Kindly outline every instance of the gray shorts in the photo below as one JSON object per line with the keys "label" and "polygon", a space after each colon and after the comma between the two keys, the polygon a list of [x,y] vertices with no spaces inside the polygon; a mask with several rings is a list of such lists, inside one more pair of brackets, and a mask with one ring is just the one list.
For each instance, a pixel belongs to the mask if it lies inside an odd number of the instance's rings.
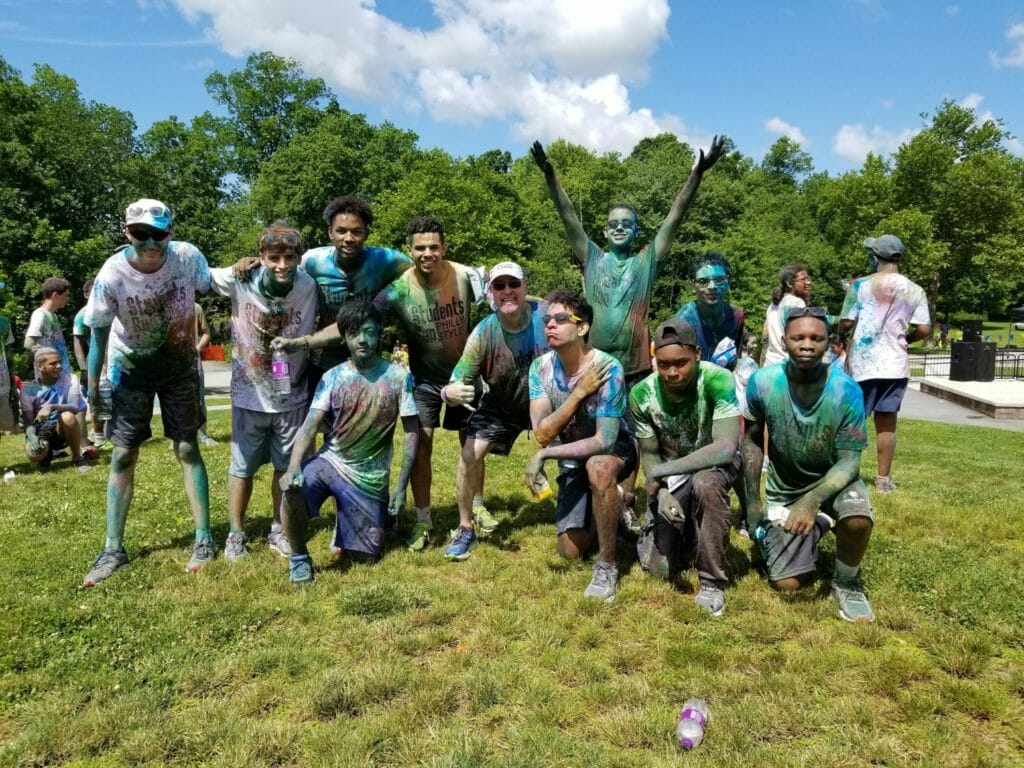
{"label": "gray shorts", "polygon": [[[829,529],[829,524],[820,514],[813,529],[805,535],[792,534],[775,525],[768,526],[764,539],[758,542],[760,552],[766,566],[769,580],[777,581],[815,571],[817,564],[818,542]],[[864,482],[858,479],[842,490],[833,500],[822,506],[824,512],[837,522],[850,517],[865,517],[873,521],[873,514]]]}
{"label": "gray shorts", "polygon": [[304,420],[305,411],[302,407],[281,413],[267,413],[233,406],[232,411],[232,437],[231,441],[229,475],[244,478],[252,477],[265,463],[272,462],[275,471],[282,472],[287,469],[293,445]]}
{"label": "gray shorts", "polygon": [[[592,512],[590,483],[585,460],[579,468],[562,468],[557,478],[558,494],[556,509],[556,530],[559,535],[569,530],[586,528],[589,524]],[[622,481],[636,469],[638,458],[636,448],[631,436],[624,431],[620,431],[619,437],[609,454],[623,460],[623,468],[619,471],[618,481]]]}

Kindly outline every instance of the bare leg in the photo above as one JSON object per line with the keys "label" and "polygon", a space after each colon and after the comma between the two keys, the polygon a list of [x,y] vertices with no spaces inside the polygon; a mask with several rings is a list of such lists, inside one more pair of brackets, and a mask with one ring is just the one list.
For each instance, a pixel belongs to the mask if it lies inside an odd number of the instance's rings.
{"label": "bare leg", "polygon": [[586,465],[591,488],[592,508],[596,527],[599,550],[599,560],[615,565],[616,536],[620,514],[620,500],[618,492],[617,478],[624,465],[622,459],[609,455],[590,456]]}
{"label": "bare leg", "polygon": [[59,414],[58,432],[68,445],[72,455],[72,458],[75,462],[81,458],[81,441],[83,433],[80,428],[78,415],[68,411],[64,411]]}
{"label": "bare leg", "polygon": [[460,526],[468,530],[472,530],[474,526],[473,522],[472,507],[474,496],[482,490],[485,461],[485,457],[490,449],[489,441],[473,438],[468,438],[463,445],[458,465],[456,480],[456,487],[460,522]]}
{"label": "bare leg", "polygon": [[874,412],[874,422],[876,430],[876,436],[878,463],[878,475],[884,477],[889,476],[896,446],[896,431],[897,413],[886,413]]}
{"label": "bare leg", "polygon": [[253,477],[240,477],[228,475],[228,506],[230,530],[233,533],[239,533],[244,531],[244,519],[247,508],[250,501],[253,487]]}
{"label": "bare leg", "polygon": [[835,530],[836,536],[836,559],[848,566],[855,567],[860,565],[867,549],[871,535],[873,526],[870,518],[858,516],[844,518],[837,523]]}
{"label": "bare leg", "polygon": [[282,521],[285,532],[294,555],[308,555],[307,543],[309,523],[309,517],[304,498],[299,490],[294,489],[283,493],[282,510]]}
{"label": "bare leg", "polygon": [[112,452],[107,492],[106,517],[106,548],[116,550],[122,549],[126,517],[132,501],[134,488],[134,474],[139,452],[139,448],[124,448],[116,445]]}
{"label": "bare leg", "polygon": [[415,507],[424,508],[430,505],[432,479],[431,459],[432,455],[434,428],[420,426],[419,437],[410,479]]}
{"label": "bare leg", "polygon": [[595,538],[596,531],[593,522],[589,527],[570,529],[558,535],[558,552],[561,557],[568,559],[578,560],[585,556],[591,547]]}
{"label": "bare leg", "polygon": [[208,474],[195,437],[190,441],[174,440],[174,451],[182,467],[185,492],[192,510],[197,532],[209,532],[209,495]]}
{"label": "bare leg", "polygon": [[281,518],[282,498],[283,492],[280,486],[280,481],[283,476],[284,472],[275,470],[274,469],[271,489],[272,501],[272,519],[273,523],[281,524]]}

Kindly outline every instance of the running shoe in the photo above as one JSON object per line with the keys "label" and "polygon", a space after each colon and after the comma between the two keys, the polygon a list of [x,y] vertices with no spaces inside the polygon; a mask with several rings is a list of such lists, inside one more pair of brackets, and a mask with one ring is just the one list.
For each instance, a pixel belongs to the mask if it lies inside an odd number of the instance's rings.
{"label": "running shoe", "polygon": [[499,521],[482,505],[473,508],[473,517],[475,529],[481,538],[493,533],[499,527]]}
{"label": "running shoe", "polygon": [[186,566],[186,570],[192,572],[197,572],[205,565],[213,560],[215,556],[215,549],[212,540],[208,538],[204,538],[194,544],[190,558]]}
{"label": "running shoe", "polygon": [[431,539],[432,529],[430,525],[424,522],[417,521],[409,538],[406,543],[407,549],[412,552],[419,552],[424,550],[428,545]]}
{"label": "running shoe", "polygon": [[699,592],[695,597],[693,602],[713,616],[720,616],[724,610],[725,601],[724,592],[720,589],[711,585],[701,583]]}
{"label": "running shoe", "polygon": [[838,603],[840,617],[847,622],[862,623],[870,623],[876,620],[872,608],[864,592],[862,583],[857,579],[849,583],[843,583],[833,580],[832,585],[832,592]]}
{"label": "running shoe", "polygon": [[313,583],[314,578],[312,558],[307,554],[305,555],[291,555],[289,567],[289,582],[295,585],[305,585]]}
{"label": "running shoe", "polygon": [[280,523],[272,523],[271,529],[268,535],[268,548],[280,556],[285,557],[291,556],[293,552],[287,537]]}
{"label": "running shoe", "polygon": [[89,587],[95,586],[110,576],[115,572],[128,564],[128,556],[123,548],[115,550],[105,548],[95,560],[90,570],[84,578],[83,585]]}
{"label": "running shoe", "polygon": [[232,562],[245,557],[249,556],[248,543],[248,538],[244,532],[231,532],[227,538],[224,549],[224,556],[227,561]]}
{"label": "running shoe", "polygon": [[465,561],[470,555],[470,549],[476,541],[477,537],[473,530],[466,529],[460,527],[451,532],[451,539],[449,545],[444,549],[444,558],[451,561]]}
{"label": "running shoe", "polygon": [[611,603],[615,599],[618,576],[617,566],[599,560],[594,566],[592,579],[584,593],[584,597],[602,600],[607,603]]}

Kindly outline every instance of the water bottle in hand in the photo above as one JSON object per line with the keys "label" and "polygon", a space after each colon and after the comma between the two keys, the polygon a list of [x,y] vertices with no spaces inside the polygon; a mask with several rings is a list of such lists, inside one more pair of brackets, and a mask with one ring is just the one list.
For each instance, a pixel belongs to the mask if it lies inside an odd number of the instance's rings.
{"label": "water bottle in hand", "polygon": [[681,746],[687,750],[695,748],[702,742],[705,730],[709,717],[709,712],[706,702],[699,698],[691,697],[685,703],[680,715],[677,731],[677,737]]}
{"label": "water bottle in hand", "polygon": [[284,350],[279,348],[274,350],[272,355],[271,374],[271,387],[273,394],[280,397],[289,395],[291,392],[290,367],[288,355]]}

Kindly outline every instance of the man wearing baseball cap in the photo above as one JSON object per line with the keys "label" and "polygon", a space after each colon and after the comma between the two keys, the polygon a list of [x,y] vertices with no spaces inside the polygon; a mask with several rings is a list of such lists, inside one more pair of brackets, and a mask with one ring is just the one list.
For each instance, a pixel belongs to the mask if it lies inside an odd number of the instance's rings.
{"label": "man wearing baseball cap", "polygon": [[653,340],[656,371],[634,386],[628,400],[646,478],[650,509],[637,545],[641,565],[649,572],[665,580],[677,576],[694,554],[700,587],[694,603],[717,617],[724,609],[724,588],[728,580],[725,555],[730,525],[729,490],[739,474],[738,446],[741,416],[730,371],[703,360],[696,330],[685,321],[674,317],[657,327]]}
{"label": "man wearing baseball cap", "polygon": [[476,522],[485,523],[490,516],[476,490],[482,486],[485,456],[489,453],[507,456],[520,432],[530,429],[528,374],[532,361],[548,350],[543,321],[547,305],[543,300],[527,296],[527,283],[522,268],[514,262],[500,262],[488,272],[487,293],[493,313],[480,322],[469,336],[463,352],[441,396],[449,403],[468,406],[476,396],[474,382],[480,377],[489,387],[475,412],[471,413],[466,426],[466,439],[461,452],[456,479],[460,523],[445,551],[446,560],[465,560],[477,537]]}
{"label": "man wearing baseball cap", "polygon": [[196,343],[194,333],[195,292],[209,292],[212,279],[206,258],[193,244],[172,240],[172,212],[163,202],[143,198],[127,206],[125,231],[130,246],[109,256],[95,279],[84,322],[93,330],[88,359],[89,400],[94,409],[98,408],[99,379],[106,361],[112,390],[113,411],[109,436],[114,446],[108,483],[106,544],[83,581],[87,587],[100,583],[129,562],[123,544],[124,527],[133,492],[135,467],[141,444],[151,436],[154,396],[159,398],[163,428],[183,469],[185,493],[193,513],[196,529],[195,544],[186,568],[195,572],[215,557],[209,522],[209,495],[207,471],[198,446],[197,435],[200,424]]}
{"label": "man wearing baseball cap", "polygon": [[848,290],[841,313],[840,330],[847,333],[855,328],[848,352],[849,371],[863,390],[866,414],[874,414],[878,462],[875,489],[883,494],[897,489],[891,478],[891,467],[895,450],[897,415],[909,381],[908,344],[926,337],[931,330],[927,299],[922,288],[899,272],[899,262],[904,254],[904,245],[898,237],[888,234],[875,238],[868,237],[864,242],[873,274],[855,280]]}

